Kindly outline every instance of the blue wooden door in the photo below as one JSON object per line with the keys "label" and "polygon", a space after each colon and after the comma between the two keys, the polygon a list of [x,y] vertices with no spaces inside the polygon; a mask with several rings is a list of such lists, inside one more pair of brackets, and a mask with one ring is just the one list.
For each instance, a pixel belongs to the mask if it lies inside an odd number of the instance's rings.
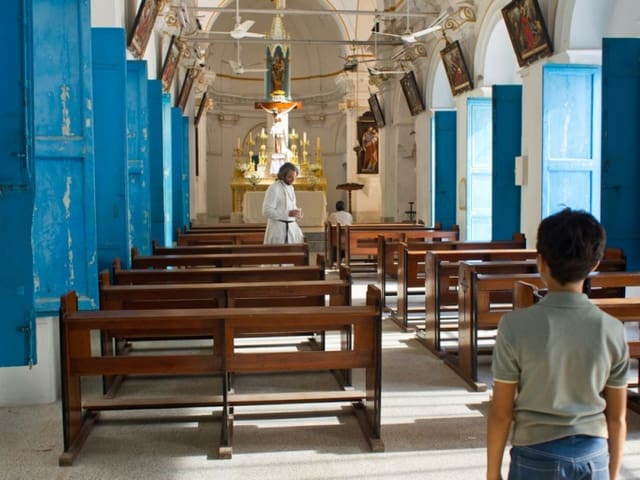
{"label": "blue wooden door", "polygon": [[172,180],[173,176],[173,130],[174,108],[172,105],[172,100],[169,94],[164,93],[162,97],[162,108],[163,130],[162,134],[163,190],[164,230],[164,235],[165,245],[171,245],[176,234],[173,225],[173,184]]}
{"label": "blue wooden door", "polygon": [[567,207],[586,210],[598,218],[600,214],[600,131],[601,120],[600,91],[600,68],[596,66],[566,65],[556,65],[548,64],[544,66],[543,81],[543,134],[542,157],[542,218]]}
{"label": "blue wooden door", "polygon": [[183,185],[182,176],[182,169],[184,149],[184,137],[182,113],[182,109],[178,107],[173,107],[171,113],[172,141],[172,171],[171,175],[172,189],[171,198],[174,230],[185,226],[183,219],[182,189]]}
{"label": "blue wooden door", "polygon": [[636,38],[620,39],[603,39],[602,96],[603,106],[602,143],[602,201],[601,220],[607,231],[608,245],[624,249],[627,259],[628,270],[640,270],[640,216],[635,212],[640,202],[640,123],[640,39]]}
{"label": "blue wooden door", "polygon": [[163,141],[162,136],[163,132],[162,101],[162,85],[160,80],[150,80],[148,83],[149,144],[150,188],[151,201],[150,206],[151,236],[152,240],[156,240],[160,245],[166,245],[164,237],[163,171]]}
{"label": "blue wooden door", "polygon": [[127,198],[129,216],[129,232],[130,244],[138,249],[141,254],[150,254],[151,250],[150,187],[149,159],[149,144],[148,131],[149,127],[148,96],[148,86],[146,61],[128,60],[127,65],[127,162],[128,185]]}
{"label": "blue wooden door", "polygon": [[515,157],[520,155],[521,149],[522,87],[518,85],[494,85],[492,89],[492,231],[492,240],[510,240],[515,232],[520,232],[521,198],[521,188],[515,184]]}
{"label": "blue wooden door", "polygon": [[184,116],[182,120],[183,144],[181,162],[181,225],[190,225],[190,175],[189,162],[190,162],[189,135],[191,126],[190,117]]}
{"label": "blue wooden door", "polygon": [[492,210],[492,151],[491,98],[469,98],[467,102],[467,189],[466,193],[467,223],[467,240],[491,240]]}
{"label": "blue wooden door", "polygon": [[35,187],[33,175],[32,100],[30,88],[31,80],[26,75],[30,70],[24,67],[31,64],[31,34],[30,2],[11,0],[4,4],[3,14],[0,18],[0,33],[5,43],[5,62],[0,80],[0,219],[0,291],[0,303],[2,310],[0,317],[0,366],[18,366],[36,363],[33,264],[31,242],[31,232],[35,193]]}
{"label": "blue wooden door", "polygon": [[114,258],[119,257],[126,268],[130,266],[130,248],[128,230],[128,211],[126,199],[127,178],[126,173],[127,145],[126,125],[127,120],[126,103],[126,34],[123,29],[113,28],[92,29],[93,81],[95,96],[93,109],[95,130],[96,186],[96,199],[98,266],[100,270],[110,268]]}
{"label": "blue wooden door", "polygon": [[456,225],[456,111],[436,111],[432,123],[432,137],[434,172],[433,198],[434,210],[433,220],[440,223],[444,229]]}
{"label": "blue wooden door", "polygon": [[34,0],[33,4],[33,67],[34,105],[38,107],[34,119],[36,195],[32,237],[34,256],[34,280],[37,311],[44,314],[58,314],[60,295],[74,289],[78,295],[81,309],[98,308],[97,260],[93,120],[92,108],[93,102],[90,13],[89,2],[81,0]]}

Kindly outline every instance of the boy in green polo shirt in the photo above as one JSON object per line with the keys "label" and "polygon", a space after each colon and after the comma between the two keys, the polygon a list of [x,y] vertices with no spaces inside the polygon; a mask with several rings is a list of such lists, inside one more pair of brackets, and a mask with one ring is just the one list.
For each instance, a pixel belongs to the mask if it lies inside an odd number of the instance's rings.
{"label": "boy in green polo shirt", "polygon": [[544,219],[539,226],[537,242],[537,263],[540,274],[549,291],[536,305],[506,314],[500,322],[492,359],[493,395],[488,420],[487,443],[487,479],[499,479],[503,454],[510,428],[513,423],[511,460],[508,479],[513,480],[562,479],[616,479],[620,468],[626,429],[627,374],[629,367],[629,352],[622,323],[594,306],[582,292],[584,280],[596,268],[604,253],[606,237],[604,229],[591,214],[567,208]]}

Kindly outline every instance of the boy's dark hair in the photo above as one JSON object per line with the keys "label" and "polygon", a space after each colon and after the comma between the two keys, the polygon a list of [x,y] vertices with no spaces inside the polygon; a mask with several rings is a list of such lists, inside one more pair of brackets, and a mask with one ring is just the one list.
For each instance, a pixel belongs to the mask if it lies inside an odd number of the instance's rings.
{"label": "boy's dark hair", "polygon": [[573,282],[585,279],[591,271],[603,257],[605,249],[606,233],[601,224],[589,213],[585,211],[566,208],[561,211],[543,219],[538,228],[536,248],[538,252],[548,265],[553,278],[563,285],[569,282]]}
{"label": "boy's dark hair", "polygon": [[345,206],[344,201],[340,200],[336,202],[336,209],[337,211],[341,211],[345,210]]}
{"label": "boy's dark hair", "polygon": [[290,162],[286,162],[280,166],[277,176],[278,181],[279,180],[284,180],[286,176],[289,171],[294,171],[297,175],[299,172],[297,166]]}

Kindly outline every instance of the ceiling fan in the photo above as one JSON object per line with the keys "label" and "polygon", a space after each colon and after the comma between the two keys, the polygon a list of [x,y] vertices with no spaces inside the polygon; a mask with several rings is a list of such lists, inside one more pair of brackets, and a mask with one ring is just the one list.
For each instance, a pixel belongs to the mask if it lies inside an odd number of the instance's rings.
{"label": "ceiling fan", "polygon": [[264,38],[265,34],[250,32],[249,30],[256,22],[252,20],[246,20],[242,22],[239,9],[239,0],[236,0],[236,8],[235,23],[234,27],[231,31],[227,32],[215,31],[209,31],[208,33],[228,34],[233,38],[238,40],[244,38],[248,37],[257,38]]}
{"label": "ceiling fan", "polygon": [[410,29],[409,20],[410,16],[407,12],[407,23],[405,32],[401,34],[382,32],[377,32],[378,34],[383,35],[390,36],[402,39],[403,42],[408,43],[414,43],[418,41],[418,38],[443,29],[442,24],[447,17],[455,11],[450,5],[446,10],[441,13],[427,28],[414,32]]}
{"label": "ceiling fan", "polygon": [[[262,73],[268,70],[265,68],[247,68],[247,66],[243,65],[240,58],[240,40],[236,38],[236,47],[237,55],[236,60],[223,60],[223,62],[228,63],[233,73],[238,75],[242,75],[246,73]],[[257,63],[251,65],[257,65]]]}
{"label": "ceiling fan", "polygon": [[380,69],[373,67],[368,67],[368,71],[370,75],[376,76],[381,75],[396,75],[408,73],[404,70]]}

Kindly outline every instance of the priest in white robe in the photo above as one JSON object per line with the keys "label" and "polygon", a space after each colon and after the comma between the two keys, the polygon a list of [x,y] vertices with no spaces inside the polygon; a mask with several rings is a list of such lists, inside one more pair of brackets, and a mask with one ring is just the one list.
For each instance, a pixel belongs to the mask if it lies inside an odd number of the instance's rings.
{"label": "priest in white robe", "polygon": [[297,166],[287,161],[279,169],[276,182],[269,186],[266,191],[262,209],[263,216],[267,219],[267,223],[264,240],[264,244],[300,243],[304,242],[303,232],[297,223],[298,219],[302,218],[302,211],[297,205],[293,184],[298,173]]}

